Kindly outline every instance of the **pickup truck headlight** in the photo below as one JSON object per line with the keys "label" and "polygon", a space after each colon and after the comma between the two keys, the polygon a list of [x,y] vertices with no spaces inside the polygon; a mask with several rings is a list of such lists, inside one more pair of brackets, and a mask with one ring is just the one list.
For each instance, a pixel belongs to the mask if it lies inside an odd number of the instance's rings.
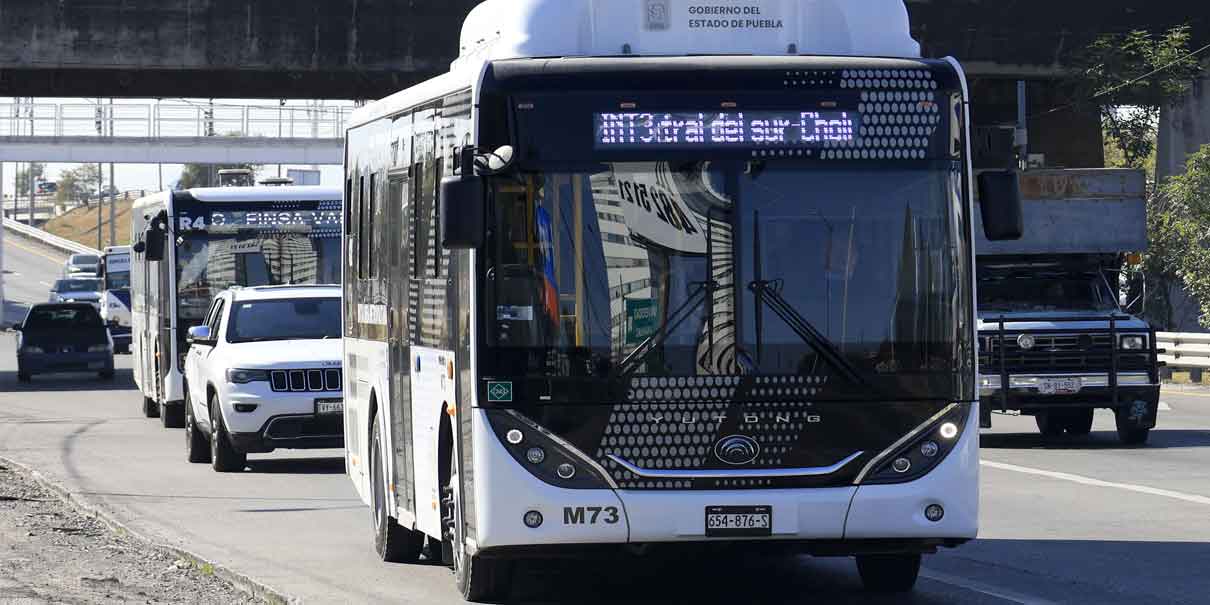
{"label": "pickup truck headlight", "polygon": [[269,372],[265,370],[227,369],[227,381],[234,384],[246,384],[254,382],[269,382]]}
{"label": "pickup truck headlight", "polygon": [[24,346],[21,351],[24,354],[44,354],[44,350],[40,347],[34,346]]}
{"label": "pickup truck headlight", "polygon": [[1147,344],[1147,340],[1146,337],[1138,335],[1129,335],[1120,337],[1120,348],[1124,350],[1137,351],[1145,349]]}
{"label": "pickup truck headlight", "polygon": [[90,353],[104,353],[110,351],[110,347],[107,343],[103,345],[93,345],[89,346],[88,351]]}

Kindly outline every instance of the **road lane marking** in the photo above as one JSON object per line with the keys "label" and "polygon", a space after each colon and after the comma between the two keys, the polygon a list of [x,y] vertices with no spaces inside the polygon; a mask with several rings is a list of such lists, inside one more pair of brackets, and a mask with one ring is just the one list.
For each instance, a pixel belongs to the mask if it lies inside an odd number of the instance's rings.
{"label": "road lane marking", "polygon": [[981,582],[926,569],[922,569],[919,576],[935,581],[1022,605],[1056,605],[1053,601],[1019,593],[986,584]]}
{"label": "road lane marking", "polygon": [[1164,402],[1160,402],[1158,406],[1158,410],[1161,411],[1172,411],[1171,407],[1168,403]]}
{"label": "road lane marking", "polygon": [[1210,393],[1205,393],[1192,391],[1172,390],[1165,390],[1164,392],[1169,395],[1176,396],[1186,396],[1193,397],[1210,398]]}
{"label": "road lane marking", "polygon": [[1132,484],[1109,482],[1074,474],[1043,470],[983,460],[981,465],[997,469],[1067,481],[1090,486],[1116,489],[1149,495],[1158,496],[1197,504],[1210,505],[1210,497]]}

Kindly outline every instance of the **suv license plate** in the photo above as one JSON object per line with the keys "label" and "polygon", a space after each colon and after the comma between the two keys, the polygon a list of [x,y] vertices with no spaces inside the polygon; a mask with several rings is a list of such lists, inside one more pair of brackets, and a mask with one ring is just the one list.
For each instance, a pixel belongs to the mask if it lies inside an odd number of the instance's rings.
{"label": "suv license plate", "polygon": [[1067,395],[1079,393],[1082,389],[1082,380],[1079,378],[1048,378],[1039,380],[1037,387],[1039,394],[1046,395]]}
{"label": "suv license plate", "polygon": [[317,399],[315,403],[316,411],[316,415],[342,414],[344,410],[343,401],[342,399]]}
{"label": "suv license plate", "polygon": [[735,537],[772,536],[772,507],[767,505],[758,506],[708,506],[705,510],[705,536],[710,537]]}

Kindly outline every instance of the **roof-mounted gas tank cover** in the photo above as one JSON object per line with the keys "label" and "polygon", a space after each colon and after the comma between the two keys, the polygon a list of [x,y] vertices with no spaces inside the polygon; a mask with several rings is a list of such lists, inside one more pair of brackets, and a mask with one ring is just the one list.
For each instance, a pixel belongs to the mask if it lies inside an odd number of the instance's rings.
{"label": "roof-mounted gas tank cover", "polygon": [[462,31],[458,63],[518,58],[555,57],[661,56],[702,54],[719,55],[822,55],[919,58],[921,46],[911,37],[908,13],[902,0],[751,0],[740,2],[717,0],[487,0],[470,12]]}

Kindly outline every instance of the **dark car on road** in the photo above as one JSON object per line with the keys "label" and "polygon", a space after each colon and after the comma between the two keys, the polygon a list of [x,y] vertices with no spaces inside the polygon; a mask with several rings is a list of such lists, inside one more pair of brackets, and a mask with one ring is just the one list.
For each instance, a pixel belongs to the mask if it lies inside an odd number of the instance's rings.
{"label": "dark car on road", "polygon": [[17,326],[18,336],[17,356],[19,381],[28,382],[33,375],[60,372],[97,372],[102,379],[112,379],[114,375],[114,363],[112,339],[96,308],[88,303],[67,303],[63,304],[42,304],[32,307],[21,325]]}

